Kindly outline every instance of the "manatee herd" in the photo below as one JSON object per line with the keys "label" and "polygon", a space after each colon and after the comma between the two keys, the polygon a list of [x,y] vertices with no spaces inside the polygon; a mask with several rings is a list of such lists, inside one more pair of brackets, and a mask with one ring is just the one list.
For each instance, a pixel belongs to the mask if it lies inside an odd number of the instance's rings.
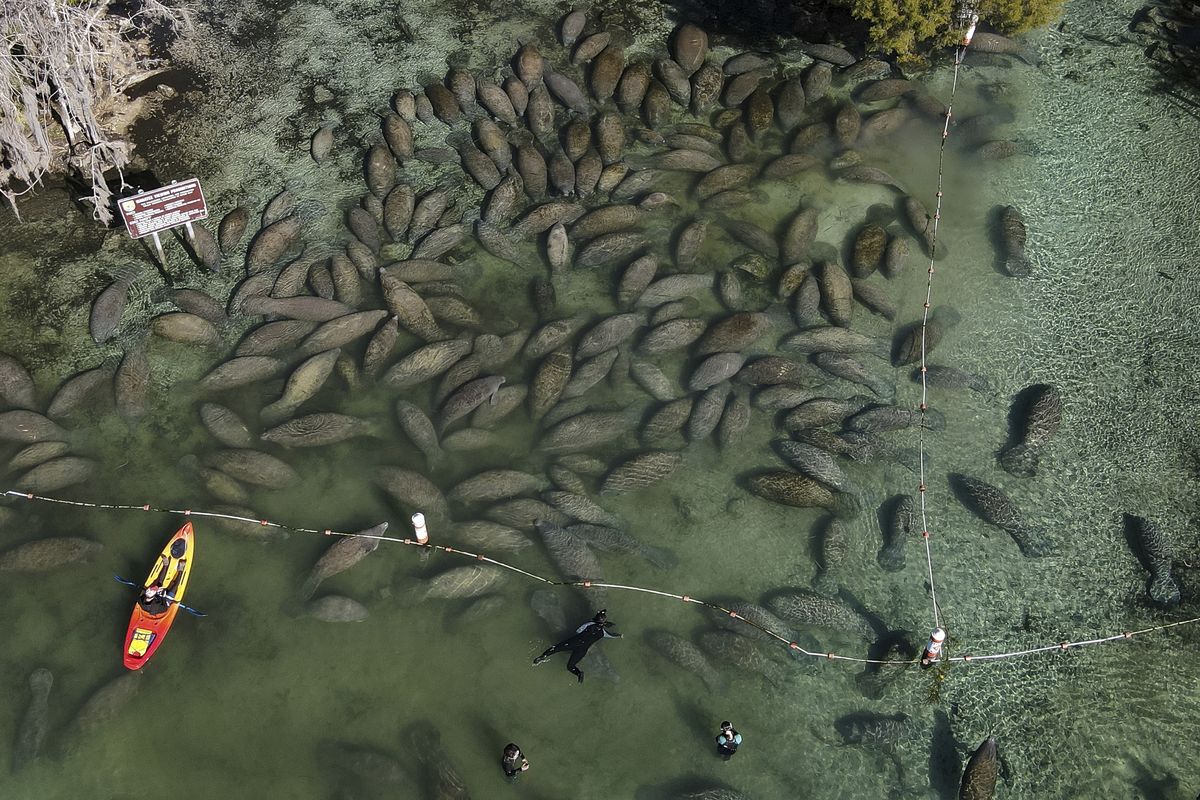
{"label": "manatee herd", "polygon": [[[717,58],[703,29],[686,22],[673,31],[664,54],[634,50],[576,9],[559,23],[559,48],[526,41],[506,68],[480,74],[455,66],[443,79],[396,91],[361,162],[365,194],[344,212],[344,239],[331,252],[314,241],[300,199],[282,190],[259,215],[243,204],[223,215],[214,236],[200,225],[191,249],[198,263],[214,272],[243,255],[224,297],[185,287],[157,291],[155,301],[172,304],[147,325],[155,338],[224,358],[197,379],[195,412],[210,441],[182,462],[218,510],[254,521],[253,495],[295,486],[302,476],[294,450],[340,445],[367,453],[379,442],[403,444],[404,457],[368,468],[375,487],[398,511],[424,513],[445,543],[482,552],[513,553],[538,543],[564,581],[603,580],[611,559],[640,558],[656,570],[671,570],[680,558],[605,506],[613,496],[643,491],[687,472],[700,442],[741,449],[752,431],[774,430],[760,467],[729,486],[781,506],[818,509],[813,587],[782,587],[753,602],[730,600],[739,616],[789,641],[820,647],[813,633],[911,655],[912,647],[844,590],[837,576],[850,548],[850,523],[869,503],[858,478],[865,463],[895,463],[917,470],[916,452],[895,435],[915,428],[931,438],[957,422],[937,409],[897,405],[897,381],[924,381],[931,389],[994,395],[984,376],[922,360],[955,335],[960,314],[948,306],[903,324],[894,289],[914,255],[947,257],[926,205],[879,165],[895,136],[941,129],[944,102],[887,63],[826,44],[800,43],[795,58],[751,51]],[[22,364],[0,353],[0,440],[23,444],[7,465],[15,488],[47,494],[88,482],[97,465],[72,451],[70,429],[86,410],[110,404],[131,424],[143,418],[157,388],[154,349],[139,339],[121,357],[71,376],[43,403]],[[670,665],[715,690],[735,670],[781,685],[796,661],[757,628],[717,617],[689,638],[667,630],[647,630],[644,643]],[[997,465],[1017,479],[1036,476],[1063,418],[1059,389],[1040,383],[1019,394]],[[353,567],[380,545],[376,538],[343,538],[328,547],[296,591],[297,608],[319,621],[362,621],[370,612],[353,597],[313,597],[324,580]],[[1026,558],[1051,555],[1055,536],[1027,520],[1003,489],[973,475],[952,475],[954,493],[983,521],[1008,533]],[[462,602],[461,619],[480,618],[501,602],[507,571],[478,563],[451,567],[429,578],[418,600]],[[913,496],[899,494],[882,503],[876,561],[883,572],[900,572],[922,525]],[[1150,596],[1162,606],[1179,603],[1168,539],[1153,522],[1135,517],[1128,523],[1151,577]],[[34,540],[0,554],[0,570],[37,570],[89,558],[100,545],[83,538]],[[1001,272],[1019,279],[1033,272],[1022,213],[1007,205],[994,219]],[[120,274],[93,302],[88,329],[98,344],[115,338],[139,270]],[[412,775],[384,754],[338,745],[340,766],[375,786],[412,786]],[[959,143],[985,158],[1017,152],[999,130],[1005,114],[993,111],[955,122]],[[845,719],[839,728],[848,743],[891,741],[908,729],[907,717]],[[991,738],[971,757],[961,796],[991,797],[997,750]],[[440,798],[468,796],[449,761],[432,756],[417,767]],[[305,150],[318,166],[334,161],[341,132],[327,123],[313,132]],[[556,636],[568,620],[558,600],[539,589],[530,604]],[[853,195],[866,213],[848,225],[821,195],[830,186]],[[385,397],[391,414],[367,418],[330,398]],[[460,470],[476,458],[508,452],[525,466]],[[51,680],[37,672],[29,719],[42,716]],[[44,731],[27,719],[21,758],[35,756]],[[236,534],[262,535],[255,522],[221,521]],[[685,796],[713,800],[742,795],[715,787]],[[604,604],[603,590],[589,589],[586,602]],[[1000,54],[1007,40],[980,38]],[[247,410],[245,395],[268,399]]]}

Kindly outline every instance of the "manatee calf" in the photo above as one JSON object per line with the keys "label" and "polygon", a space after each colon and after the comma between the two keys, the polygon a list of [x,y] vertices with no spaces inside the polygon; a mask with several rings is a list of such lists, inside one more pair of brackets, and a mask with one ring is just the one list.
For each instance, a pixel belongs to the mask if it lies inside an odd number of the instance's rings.
{"label": "manatee calf", "polygon": [[1035,384],[1022,391],[1014,401],[1010,417],[1013,423],[1011,442],[999,452],[998,461],[1001,467],[1011,474],[1022,477],[1031,477],[1035,475],[1039,466],[1041,450],[1058,431],[1062,418],[1062,402],[1059,390],[1051,384]]}
{"label": "manatee calf", "polygon": [[891,572],[902,570],[905,565],[905,545],[920,527],[916,501],[909,495],[900,495],[887,501],[883,515],[886,520],[883,545],[875,558],[882,569]]}
{"label": "manatee calf", "polygon": [[380,541],[377,537],[385,533],[389,524],[386,521],[376,526],[359,532],[359,535],[341,537],[330,546],[315,564],[298,593],[303,601],[310,599],[317,588],[323,581],[352,567],[378,548]]}
{"label": "manatee calf", "polygon": [[1027,277],[1032,271],[1032,266],[1025,252],[1025,247],[1027,231],[1023,216],[1015,206],[1008,205],[1001,210],[999,216],[999,239],[1002,245],[1002,259],[1005,272],[1012,277]]}
{"label": "manatee calf", "polygon": [[1179,604],[1181,597],[1179,589],[1171,573],[1172,567],[1172,555],[1168,539],[1156,523],[1148,519],[1126,513],[1124,517],[1127,538],[1134,547],[1136,555],[1150,573],[1148,585],[1148,594],[1152,601],[1160,606],[1169,608]]}
{"label": "manatee calf", "polygon": [[454,567],[430,579],[423,596],[427,599],[457,599],[475,597],[485,593],[506,579],[508,574],[507,570],[490,564],[474,564],[466,566]]}
{"label": "manatee calf", "polygon": [[303,615],[327,622],[357,622],[365,620],[369,615],[368,609],[359,602],[351,598],[338,595],[328,595],[308,602],[304,607]]}
{"label": "manatee calf", "polygon": [[963,773],[959,791],[959,800],[989,800],[993,798],[1000,765],[996,738],[989,737],[972,754]]}
{"label": "manatee calf", "polygon": [[[992,390],[991,386],[986,377],[945,365],[926,365],[924,380],[927,386],[937,389],[963,390],[968,389],[981,394],[990,394]],[[912,374],[912,380],[916,383],[922,383],[921,368],[916,368]]]}
{"label": "manatee calf", "polygon": [[940,343],[948,331],[961,321],[961,314],[951,307],[943,306],[932,312],[923,329],[919,322],[912,325],[898,336],[893,350],[892,359],[893,366],[902,366],[919,362],[923,355],[927,357]]}
{"label": "manatee calf", "polygon": [[680,668],[699,677],[710,691],[716,692],[723,686],[720,675],[700,649],[690,641],[670,631],[653,629],[645,632],[645,640],[652,650]]}
{"label": "manatee calf", "polygon": [[31,673],[28,680],[31,696],[30,702],[19,725],[12,763],[12,772],[17,772],[26,767],[39,756],[49,726],[48,709],[48,697],[54,681],[52,673],[44,668],[38,668]]}
{"label": "manatee calf", "polygon": [[1000,489],[977,478],[960,474],[950,474],[951,487],[962,503],[984,521],[1005,531],[1013,538],[1025,557],[1041,557],[1053,553],[1053,544],[1042,529],[1026,524],[1018,508]]}

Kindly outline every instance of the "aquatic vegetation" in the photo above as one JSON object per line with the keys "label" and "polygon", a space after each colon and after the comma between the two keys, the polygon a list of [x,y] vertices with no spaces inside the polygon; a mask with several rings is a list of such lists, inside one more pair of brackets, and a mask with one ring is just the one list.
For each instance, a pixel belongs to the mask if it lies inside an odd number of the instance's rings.
{"label": "aquatic vegetation", "polygon": [[[849,0],[848,4],[855,17],[869,24],[871,46],[882,51],[912,57],[928,49],[953,43],[961,33],[951,26],[956,4],[953,0]],[[1007,34],[1018,33],[1047,24],[1062,15],[1063,0],[986,0],[977,6],[981,22],[987,26]]]}

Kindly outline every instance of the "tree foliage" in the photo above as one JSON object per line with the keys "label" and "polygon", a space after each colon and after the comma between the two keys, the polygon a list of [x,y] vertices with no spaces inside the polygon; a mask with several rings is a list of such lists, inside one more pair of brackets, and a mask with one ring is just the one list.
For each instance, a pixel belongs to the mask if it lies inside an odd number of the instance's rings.
{"label": "tree foliage", "polygon": [[[913,56],[923,49],[952,43],[958,37],[952,25],[955,4],[954,0],[839,0],[849,7],[854,17],[868,23],[872,48],[904,57]],[[977,10],[983,23],[1004,33],[1015,33],[1043,25],[1061,15],[1064,0],[980,0]]]}
{"label": "tree foliage", "polygon": [[151,25],[166,24],[173,29],[186,22],[186,13],[151,0],[119,5],[109,0],[0,0],[0,193],[16,211],[18,197],[39,185],[48,173],[75,170],[93,187],[92,202],[95,217],[107,223],[111,216],[105,171],[113,167],[119,171],[129,162],[130,148],[117,131],[106,129],[103,121],[120,110],[122,90],[141,79],[150,65],[147,42]]}

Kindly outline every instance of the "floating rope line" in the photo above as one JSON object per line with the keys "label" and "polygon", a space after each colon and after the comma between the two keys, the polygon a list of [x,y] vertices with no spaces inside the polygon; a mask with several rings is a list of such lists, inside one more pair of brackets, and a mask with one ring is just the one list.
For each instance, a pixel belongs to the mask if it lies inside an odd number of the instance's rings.
{"label": "floating rope line", "polygon": [[[267,520],[217,512],[161,508],[148,504],[139,505],[96,503],[61,499],[8,489],[3,496],[88,508],[139,511],[226,519],[295,532],[383,541],[466,557],[503,568],[548,585],[586,589],[605,588],[648,594],[706,607],[750,626],[783,644],[790,650],[808,657],[861,664],[896,667],[906,667],[919,664],[921,659],[893,660],[872,659],[827,652],[811,651],[742,615],[717,603],[691,596],[650,588],[591,580],[566,581],[551,579],[484,555],[453,547],[386,535],[291,526]],[[1109,636],[1073,642],[1063,642],[1024,650],[975,656],[969,655],[946,658],[945,662],[962,663],[989,662],[1128,639],[1149,633],[1200,622],[1200,616]]]}
{"label": "floating rope line", "polygon": [[951,92],[946,108],[938,156],[936,202],[932,222],[929,265],[927,271],[927,283],[920,330],[920,362],[921,398],[919,407],[922,417],[921,423],[918,427],[919,479],[918,494],[922,528],[922,538],[925,550],[928,582],[931,600],[934,629],[945,628],[936,594],[926,504],[925,436],[926,422],[925,416],[928,409],[927,364],[926,334],[932,302],[932,288],[937,246],[937,235],[942,206],[945,150],[960,67],[974,32],[977,16],[963,21],[968,23],[962,39],[956,48]]}

